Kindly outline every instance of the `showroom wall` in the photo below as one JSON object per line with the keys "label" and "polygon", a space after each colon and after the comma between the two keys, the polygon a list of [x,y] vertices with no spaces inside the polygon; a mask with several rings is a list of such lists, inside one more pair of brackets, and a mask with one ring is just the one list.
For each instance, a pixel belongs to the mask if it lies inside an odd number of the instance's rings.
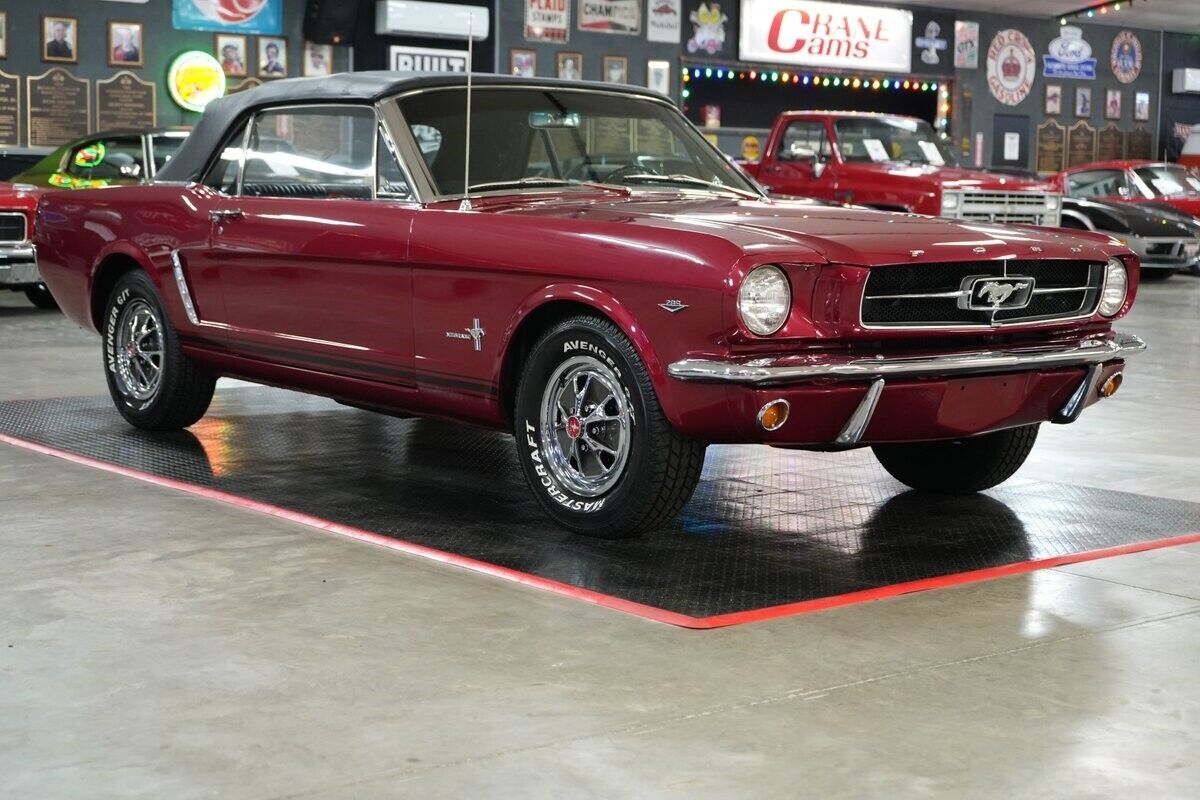
{"label": "showroom wall", "polygon": [[1161,126],[1162,136],[1158,152],[1169,158],[1177,157],[1183,141],[1175,136],[1175,125],[1191,126],[1200,124],[1200,94],[1175,94],[1172,90],[1172,74],[1174,69],[1187,67],[1195,69],[1200,67],[1200,37],[1169,32],[1164,34],[1163,57]]}
{"label": "showroom wall", "polygon": [[[214,51],[214,32],[176,31],[172,26],[171,0],[149,0],[145,3],[93,0],[0,0],[0,11],[7,15],[6,58],[0,61],[0,71],[21,76],[22,104],[25,100],[27,76],[38,76],[55,67],[63,67],[75,76],[90,80],[93,106],[91,126],[95,125],[95,81],[109,78],[127,68],[140,78],[157,83],[157,118],[160,127],[193,125],[199,115],[184,110],[173,102],[165,88],[167,70],[177,55],[188,50]],[[78,63],[50,63],[43,60],[41,37],[42,16],[70,17],[78,20],[76,52]],[[108,65],[108,21],[132,22],[143,25],[143,65],[139,67],[112,67]],[[290,76],[300,75],[303,50],[301,24],[305,0],[284,0],[284,36],[287,40],[287,69]],[[346,48],[334,48],[334,70],[346,69],[349,56]],[[22,113],[21,145],[28,144],[27,121]],[[251,35],[248,41],[250,53],[256,52],[256,36]],[[255,58],[251,54],[247,67],[253,75]],[[240,79],[230,79],[231,85],[236,85]]]}

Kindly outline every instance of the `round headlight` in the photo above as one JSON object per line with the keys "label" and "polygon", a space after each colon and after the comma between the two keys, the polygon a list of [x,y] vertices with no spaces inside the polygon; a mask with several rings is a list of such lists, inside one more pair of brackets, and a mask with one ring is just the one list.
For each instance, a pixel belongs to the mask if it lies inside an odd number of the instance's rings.
{"label": "round headlight", "polygon": [[1106,267],[1104,286],[1098,310],[1101,315],[1111,317],[1117,314],[1124,305],[1128,292],[1128,278],[1127,271],[1122,261],[1114,258],[1109,260]]}
{"label": "round headlight", "polygon": [[738,293],[738,310],[741,320],[750,331],[759,335],[770,335],[779,330],[786,320],[791,308],[791,296],[789,284],[785,275],[778,267],[767,265],[752,270],[744,279]]}

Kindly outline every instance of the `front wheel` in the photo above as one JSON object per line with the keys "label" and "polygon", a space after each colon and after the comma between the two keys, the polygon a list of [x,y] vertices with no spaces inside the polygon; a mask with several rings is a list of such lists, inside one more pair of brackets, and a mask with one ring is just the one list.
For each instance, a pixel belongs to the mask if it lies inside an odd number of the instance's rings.
{"label": "front wheel", "polygon": [[35,306],[40,309],[47,310],[57,310],[59,306],[44,282],[25,288],[24,292],[28,300]]}
{"label": "front wheel", "polygon": [[574,532],[600,538],[631,538],[667,522],[682,509],[698,484],[706,446],[675,431],[663,413],[647,371],[632,344],[611,321],[583,315],[563,321],[543,335],[527,359],[515,397],[514,426],[520,461],[535,496],[549,515],[562,526]]}
{"label": "front wheel", "polygon": [[872,448],[877,458],[887,472],[901,482],[915,489],[950,494],[968,494],[994,487],[1011,477],[1025,462],[1035,442],[1039,426],[1035,424],[957,440],[878,445]]}
{"label": "front wheel", "polygon": [[145,272],[136,269],[121,276],[111,294],[106,307],[103,331],[105,374],[114,405],[127,422],[139,428],[160,431],[181,429],[198,421],[205,414],[214,394],[215,378],[185,355],[152,281]]}

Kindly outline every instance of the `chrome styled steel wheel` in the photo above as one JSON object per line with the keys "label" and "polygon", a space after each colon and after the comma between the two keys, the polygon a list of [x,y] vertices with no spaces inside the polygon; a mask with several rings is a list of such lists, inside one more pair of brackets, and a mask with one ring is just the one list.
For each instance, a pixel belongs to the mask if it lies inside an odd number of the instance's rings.
{"label": "chrome styled steel wheel", "polygon": [[155,309],[145,299],[135,298],[122,309],[115,333],[115,353],[116,377],[123,393],[131,399],[141,402],[153,399],[161,387],[164,359],[163,325]]}
{"label": "chrome styled steel wheel", "polygon": [[631,450],[631,412],[628,399],[615,372],[600,360],[586,355],[577,355],[561,363],[547,382],[541,401],[540,428],[547,468],[564,487],[583,497],[597,497],[609,491],[621,478]]}

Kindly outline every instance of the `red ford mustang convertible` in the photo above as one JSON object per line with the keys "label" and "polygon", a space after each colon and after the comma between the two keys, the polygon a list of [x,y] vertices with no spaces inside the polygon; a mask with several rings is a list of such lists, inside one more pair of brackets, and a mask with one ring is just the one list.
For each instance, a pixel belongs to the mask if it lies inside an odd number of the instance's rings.
{"label": "red ford mustang convertible", "polygon": [[1145,345],[1111,326],[1132,304],[1140,266],[1131,252],[1107,237],[771,200],[732,166],[660,95],[630,88],[493,76],[476,77],[469,120],[464,78],[359,73],[312,80],[279,81],[214,103],[177,155],[150,185],[45,195],[35,237],[44,278],[68,315],[102,334],[105,374],[117,409],[132,425],[156,431],[187,427],[206,413],[217,376],[229,375],[332,397],[350,405],[400,415],[426,415],[510,429],[532,490],[551,517],[574,532],[605,537],[631,536],[672,519],[697,485],[707,443],[734,442],[823,450],[870,446],[891,475],[918,489],[955,492],[984,490],[1008,478],[1027,457],[1041,422],[1068,422],[1119,386],[1124,359]]}

